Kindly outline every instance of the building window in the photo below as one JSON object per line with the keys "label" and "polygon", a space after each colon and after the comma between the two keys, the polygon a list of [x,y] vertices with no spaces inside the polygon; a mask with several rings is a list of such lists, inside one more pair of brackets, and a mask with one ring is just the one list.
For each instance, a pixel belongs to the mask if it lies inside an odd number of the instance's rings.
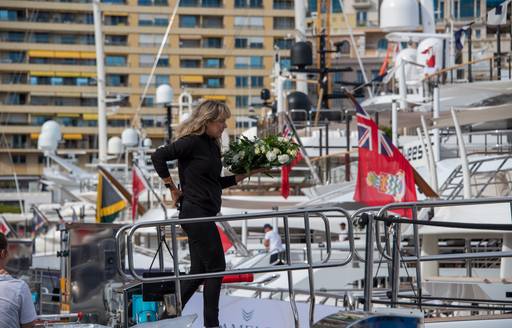
{"label": "building window", "polygon": [[200,68],[200,60],[198,59],[181,59],[180,62],[180,67],[183,68]]}
{"label": "building window", "polygon": [[384,38],[379,40],[377,45],[377,49],[382,51],[383,50],[387,50],[388,46],[388,40]]}
{"label": "building window", "polygon": [[168,16],[164,15],[143,14],[140,14],[138,24],[139,22],[139,26],[167,26],[168,24]]}
{"label": "building window", "polygon": [[223,86],[223,78],[219,77],[207,77],[209,78],[205,78],[205,83],[208,88],[222,88]]}
{"label": "building window", "polygon": [[259,16],[250,16],[252,17],[244,16],[235,16],[234,23],[234,27],[237,28],[244,28],[259,29],[263,29],[264,25],[263,24],[263,17]]}
{"label": "building window", "polygon": [[356,20],[357,26],[366,26],[367,24],[367,12],[365,11],[358,11],[356,14]]}
{"label": "building window", "polygon": [[361,70],[357,70],[356,77],[356,81],[359,85],[360,84],[364,83],[364,78],[363,74]]}
{"label": "building window", "polygon": [[222,48],[222,38],[218,37],[208,37],[210,38],[205,38],[203,41],[203,48]]}
{"label": "building window", "polygon": [[193,28],[198,27],[199,18],[198,16],[188,15],[181,15],[180,18],[180,22],[179,26],[182,28]]}
{"label": "building window", "polygon": [[221,8],[222,6],[222,1],[220,0],[203,0],[202,3],[202,7],[213,8]]}
{"label": "building window", "polygon": [[273,3],[273,9],[279,9],[286,10],[293,9],[294,7],[294,2],[290,0],[274,0]]}
{"label": "building window", "polygon": [[37,43],[49,43],[49,34],[47,33],[35,33],[34,35],[36,44]]}
{"label": "building window", "polygon": [[201,40],[199,39],[180,39],[180,48],[200,48],[201,46]]}
{"label": "building window", "polygon": [[251,76],[251,87],[263,87],[264,76]]}
{"label": "building window", "polygon": [[250,67],[253,68],[263,68],[263,57],[261,56],[251,56],[250,59]]}
{"label": "building window", "polygon": [[291,49],[292,45],[293,45],[293,41],[292,39],[282,38],[275,38],[274,41],[274,46],[279,48],[280,49]]}
{"label": "building window", "polygon": [[223,28],[223,17],[221,16],[203,16],[202,19],[202,27],[205,28]]}
{"label": "building window", "polygon": [[128,79],[128,75],[122,74],[107,74],[106,79],[106,85],[109,86],[127,86]]}
{"label": "building window", "polygon": [[235,48],[246,48],[259,49],[263,49],[264,45],[263,43],[264,41],[263,37],[250,37],[246,38],[235,38]]}
{"label": "building window", "polygon": [[222,68],[223,66],[223,59],[221,58],[205,58],[203,62],[203,67],[206,68]]}
{"label": "building window", "polygon": [[238,108],[243,108],[248,106],[248,101],[249,97],[247,96],[235,96],[235,106]]}
{"label": "building window", "polygon": [[162,43],[164,34],[140,34],[139,37],[139,45],[142,46],[158,46]]}
{"label": "building window", "polygon": [[15,135],[12,135],[12,148],[24,148],[26,147],[27,137],[26,135],[17,134],[13,134]]}
{"label": "building window", "polygon": [[237,88],[247,88],[248,86],[248,77],[246,76],[236,76],[235,79],[235,84]]}
{"label": "building window", "polygon": [[474,0],[460,0],[460,18],[471,18],[475,17],[475,4]]}
{"label": "building window", "polygon": [[240,57],[235,57],[235,68],[263,68],[263,57],[261,56],[250,56],[252,57],[238,56]]}
{"label": "building window", "polygon": [[109,55],[105,57],[105,62],[107,66],[125,66],[126,64],[126,56]]}
{"label": "building window", "polygon": [[235,8],[263,8],[263,0],[235,0],[235,5],[234,3]]}
{"label": "building window", "polygon": [[198,7],[199,5],[199,1],[197,0],[181,0],[179,4],[180,7]]}
{"label": "building window", "polygon": [[475,29],[475,37],[476,39],[480,39],[481,37],[481,30],[479,29]]}
{"label": "building window", "polygon": [[25,164],[26,162],[26,156],[24,155],[12,155],[12,162],[15,164]]}
{"label": "building window", "polygon": [[273,28],[276,29],[294,29],[295,27],[294,23],[295,25],[294,19],[293,17],[274,17],[273,22]]}

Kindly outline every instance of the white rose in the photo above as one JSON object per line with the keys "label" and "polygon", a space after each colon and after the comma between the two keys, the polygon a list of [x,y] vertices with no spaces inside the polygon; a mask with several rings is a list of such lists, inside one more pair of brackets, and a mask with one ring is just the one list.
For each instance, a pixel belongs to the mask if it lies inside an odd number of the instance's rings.
{"label": "white rose", "polygon": [[285,155],[279,155],[278,157],[278,161],[280,164],[284,164],[288,162],[290,158],[288,155],[284,154]]}
{"label": "white rose", "polygon": [[243,158],[245,156],[245,152],[244,151],[240,151],[238,154],[240,158]]}
{"label": "white rose", "polygon": [[272,151],[277,155],[278,155],[282,152],[277,148],[274,148]]}
{"label": "white rose", "polygon": [[266,157],[269,162],[273,162],[276,158],[277,156],[274,152],[270,151],[266,153]]}
{"label": "white rose", "polygon": [[293,149],[290,149],[288,152],[289,155],[293,157],[295,157],[297,153],[297,150]]}
{"label": "white rose", "polygon": [[259,147],[255,147],[255,154],[258,155],[260,154],[260,150]]}
{"label": "white rose", "polygon": [[240,156],[237,154],[233,156],[233,161],[236,162],[240,160]]}

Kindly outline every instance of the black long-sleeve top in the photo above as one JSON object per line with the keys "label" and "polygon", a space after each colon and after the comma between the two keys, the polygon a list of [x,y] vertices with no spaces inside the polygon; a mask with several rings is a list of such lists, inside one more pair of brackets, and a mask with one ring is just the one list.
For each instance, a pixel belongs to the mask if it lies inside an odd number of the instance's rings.
{"label": "black long-sleeve top", "polygon": [[189,135],[181,138],[169,145],[165,145],[160,147],[152,154],[151,158],[156,171],[162,179],[169,177],[170,175],[166,162],[173,160],[178,159],[178,170],[181,188],[183,195],[183,200],[213,213],[219,213],[221,205],[221,197],[222,189],[232,186],[236,184],[235,175],[229,176],[221,177],[222,166],[220,149],[217,142],[204,133],[203,135]]}

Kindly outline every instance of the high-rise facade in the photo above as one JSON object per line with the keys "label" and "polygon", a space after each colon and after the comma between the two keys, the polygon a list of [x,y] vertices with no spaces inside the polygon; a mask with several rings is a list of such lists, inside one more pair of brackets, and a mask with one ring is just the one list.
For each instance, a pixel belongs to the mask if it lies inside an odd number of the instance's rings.
{"label": "high-rise facade", "polygon": [[[97,99],[95,47],[92,0],[60,0],[48,1],[3,0],[0,4],[0,130],[1,138],[0,175],[5,187],[11,187],[13,171],[26,180],[40,175],[43,165],[43,156],[37,149],[37,139],[42,124],[50,118],[62,125],[63,143],[59,145],[59,152],[74,155],[80,164],[91,163],[97,156]],[[181,0],[170,34],[168,42],[159,61],[148,94],[142,103],[141,118],[142,126],[155,145],[161,144],[165,135],[165,110],[154,103],[156,86],[166,83],[172,86],[175,96],[186,90],[196,99],[214,99],[226,102],[235,114],[229,123],[230,131],[250,126],[248,108],[259,102],[260,89],[270,84],[270,75],[276,46],[280,48],[284,66],[289,64],[289,51],[294,33],[294,13],[292,0]],[[108,109],[108,136],[120,135],[123,129],[129,126],[134,112],[141,102],[141,96],[176,2],[172,0],[101,0],[101,6],[104,43],[107,98],[116,99],[115,106]]]}

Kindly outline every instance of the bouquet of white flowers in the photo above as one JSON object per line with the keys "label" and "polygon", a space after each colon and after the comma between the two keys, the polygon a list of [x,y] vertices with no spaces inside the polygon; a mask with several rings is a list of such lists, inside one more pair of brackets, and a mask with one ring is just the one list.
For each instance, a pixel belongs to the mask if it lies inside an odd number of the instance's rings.
{"label": "bouquet of white flowers", "polygon": [[289,164],[296,156],[299,150],[299,145],[284,137],[272,135],[263,139],[255,138],[252,140],[243,136],[230,143],[229,150],[223,156],[223,164],[229,171],[235,174],[243,174],[255,169],[276,167]]}

